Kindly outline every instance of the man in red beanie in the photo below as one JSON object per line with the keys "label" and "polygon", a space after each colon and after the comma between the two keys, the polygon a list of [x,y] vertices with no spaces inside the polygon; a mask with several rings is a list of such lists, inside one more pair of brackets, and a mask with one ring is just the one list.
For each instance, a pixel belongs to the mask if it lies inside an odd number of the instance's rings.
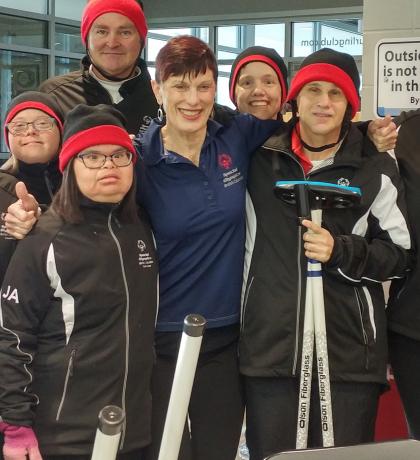
{"label": "man in red beanie", "polygon": [[81,23],[81,37],[86,49],[86,55],[82,60],[80,70],[52,78],[41,84],[40,90],[54,96],[65,115],[78,104],[96,105],[102,103],[115,106],[127,119],[127,129],[130,134],[136,134],[142,126],[146,126],[156,115],[158,107],[150,85],[150,78],[145,61],[139,57],[146,41],[147,25],[142,8],[137,0],[90,0],[83,11]]}
{"label": "man in red beanie", "polygon": [[[247,441],[251,460],[260,460],[276,452],[296,447],[300,372],[305,304],[306,257],[322,263],[335,444],[340,446],[373,441],[375,419],[379,395],[386,385],[387,350],[385,305],[381,281],[404,276],[411,259],[409,251],[411,244],[406,221],[400,180],[394,160],[386,154],[380,154],[350,121],[359,106],[359,73],[351,55],[324,48],[306,58],[291,83],[288,98],[294,110],[294,119],[273,136],[254,157],[249,171],[248,188],[253,207],[247,210],[248,226],[247,254],[249,271],[247,276],[239,351],[241,372],[244,376],[246,401]],[[363,193],[360,205],[345,209],[324,209],[322,227],[307,219],[299,226],[295,207],[275,197],[273,187],[277,180],[305,180],[359,187]],[[322,446],[320,408],[316,371],[312,380],[312,402],[310,408],[308,446]]]}

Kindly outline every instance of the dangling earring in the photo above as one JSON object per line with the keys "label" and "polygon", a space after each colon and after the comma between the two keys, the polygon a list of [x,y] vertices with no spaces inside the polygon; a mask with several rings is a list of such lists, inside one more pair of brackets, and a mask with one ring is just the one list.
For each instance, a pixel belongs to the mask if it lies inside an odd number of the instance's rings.
{"label": "dangling earring", "polygon": [[164,119],[164,113],[162,107],[162,106],[160,103],[157,113],[157,117],[159,121],[160,122],[162,123]]}

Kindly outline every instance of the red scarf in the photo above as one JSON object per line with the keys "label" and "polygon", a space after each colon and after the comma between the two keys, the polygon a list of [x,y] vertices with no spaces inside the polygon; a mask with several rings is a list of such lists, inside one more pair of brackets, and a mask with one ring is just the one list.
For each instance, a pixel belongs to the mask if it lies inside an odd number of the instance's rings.
{"label": "red scarf", "polygon": [[292,132],[291,146],[292,150],[297,156],[302,167],[304,169],[305,175],[312,169],[312,164],[311,162],[304,153],[299,134],[300,134],[300,127],[298,122]]}

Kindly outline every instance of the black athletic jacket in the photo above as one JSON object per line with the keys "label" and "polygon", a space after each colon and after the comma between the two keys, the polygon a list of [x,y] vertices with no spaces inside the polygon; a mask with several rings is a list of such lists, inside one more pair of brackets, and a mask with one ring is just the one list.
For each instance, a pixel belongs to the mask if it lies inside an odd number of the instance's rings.
{"label": "black athletic jacket", "polygon": [[[23,181],[27,187],[29,193],[33,194],[36,199],[41,206],[46,209],[52,201],[53,196],[60,186],[62,176],[58,169],[58,161],[55,160],[47,164],[28,164],[18,161],[18,171],[15,176],[5,171],[0,171],[0,213],[6,212],[8,207],[17,200],[15,193],[15,186],[18,181]],[[7,234],[2,220],[0,220],[0,286],[1,284],[10,259],[16,246],[16,241]]]}
{"label": "black athletic jacket", "polygon": [[301,165],[289,148],[290,128],[284,127],[255,154],[251,163],[248,186],[252,203],[248,203],[248,223],[247,258],[245,272],[249,270],[244,298],[240,347],[240,364],[242,373],[249,376],[270,377],[282,376],[287,377],[299,375],[305,294],[306,261],[303,248],[302,228],[298,225],[295,206],[283,203],[273,195],[273,186],[276,180],[291,180],[306,179],[360,187],[363,195],[361,205],[350,209],[331,209],[323,212],[323,225],[336,238],[331,260],[323,266],[323,276],[331,380],[386,383],[386,363],[387,359],[385,305],[381,281],[404,275],[409,258],[406,249],[410,249],[410,240],[404,215],[400,184],[395,163],[387,154],[379,154],[364,147],[365,139],[354,125],[335,157],[334,163],[305,176]]}
{"label": "black athletic jacket", "polygon": [[[94,78],[89,73],[90,60],[86,55],[81,62],[81,70],[48,79],[40,85],[39,90],[52,95],[65,115],[78,104],[96,105],[101,103],[111,105],[113,100],[107,90]],[[119,92],[124,99],[117,104],[113,104],[125,117],[127,121],[127,131],[132,134],[137,134],[141,126],[148,126],[152,118],[156,117],[158,106],[150,84],[150,78],[145,61],[139,58],[138,64],[141,73],[122,84]]]}
{"label": "black athletic jacket", "polygon": [[[401,176],[404,181],[409,220],[412,231],[412,237],[417,251],[420,246],[420,110],[403,112],[394,120],[400,128],[395,153],[398,163]],[[420,266],[418,262],[408,277],[406,281],[393,282],[391,286],[391,293],[387,310],[388,314],[389,328],[396,332],[420,341],[420,310],[419,306],[420,292]]]}
{"label": "black athletic jacket", "polygon": [[2,281],[9,262],[16,246],[16,240],[8,235],[5,229],[4,223],[2,215],[6,212],[8,207],[17,200],[15,193],[15,187],[17,180],[14,176],[4,171],[0,171],[0,284]]}
{"label": "black athletic jacket", "polygon": [[123,450],[128,452],[150,443],[150,425],[151,399],[149,388],[154,355],[153,341],[157,302],[157,267],[153,240],[149,225],[143,218],[136,224],[122,224],[118,217],[118,208],[86,202],[83,208],[85,222],[75,225],[65,223],[50,210],[40,220],[34,231],[19,244],[11,261],[2,286],[0,318],[0,419],[12,424],[33,426],[39,441],[41,452],[46,455],[74,455],[91,454],[99,411],[106,405],[118,405],[126,411],[126,424],[123,436]]}

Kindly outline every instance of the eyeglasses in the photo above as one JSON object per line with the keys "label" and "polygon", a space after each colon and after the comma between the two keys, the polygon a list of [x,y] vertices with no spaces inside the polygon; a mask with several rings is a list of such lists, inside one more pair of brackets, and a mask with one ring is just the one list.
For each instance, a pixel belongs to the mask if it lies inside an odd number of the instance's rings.
{"label": "eyeglasses", "polygon": [[54,126],[56,122],[55,118],[49,117],[43,117],[37,119],[32,122],[27,122],[21,121],[11,122],[6,125],[7,128],[10,133],[17,136],[25,135],[28,131],[30,125],[32,125],[33,129],[37,131],[46,131],[51,130]]}
{"label": "eyeglasses", "polygon": [[127,151],[119,151],[121,152],[116,152],[109,156],[101,153],[90,152],[78,154],[77,158],[81,160],[86,168],[91,169],[99,169],[103,167],[109,158],[116,167],[123,167],[127,166],[131,163],[133,154]]}

